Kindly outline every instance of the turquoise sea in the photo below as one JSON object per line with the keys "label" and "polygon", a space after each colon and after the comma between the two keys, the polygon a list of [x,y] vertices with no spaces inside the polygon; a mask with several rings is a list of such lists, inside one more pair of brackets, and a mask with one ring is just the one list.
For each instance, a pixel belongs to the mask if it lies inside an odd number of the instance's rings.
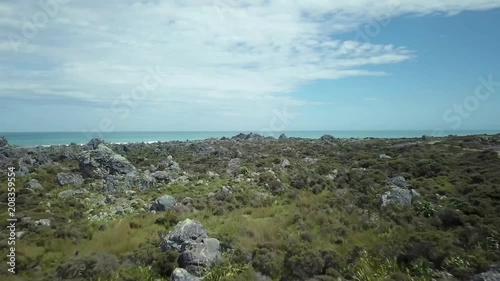
{"label": "turquoise sea", "polygon": [[[208,131],[210,132],[113,132],[95,133],[73,132],[26,132],[4,133],[0,132],[0,136],[5,136],[10,144],[22,146],[57,145],[66,145],[71,143],[75,143],[79,144],[86,143],[91,139],[97,137],[102,138],[108,142],[117,143],[142,142],[171,141],[202,140],[211,138],[231,137],[241,132]],[[424,135],[433,135],[437,136],[456,135],[499,134],[500,131],[482,130],[456,131],[441,132],[438,135],[431,130],[412,131],[396,130],[390,131],[375,130],[371,131],[293,131],[266,133],[254,132],[267,136],[278,137],[282,132],[289,137],[314,138],[318,138],[325,134],[329,134],[339,138],[364,138],[368,137],[383,138],[409,138],[420,137]],[[244,131],[242,133],[251,133]]]}

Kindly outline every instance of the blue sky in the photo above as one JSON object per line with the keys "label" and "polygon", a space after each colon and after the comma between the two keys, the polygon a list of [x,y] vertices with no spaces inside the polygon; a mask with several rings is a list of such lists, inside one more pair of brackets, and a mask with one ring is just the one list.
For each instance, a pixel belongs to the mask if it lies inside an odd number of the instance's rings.
{"label": "blue sky", "polygon": [[494,29],[500,25],[500,1],[482,0],[456,1],[447,0],[387,1],[352,0],[345,3],[324,0],[266,1],[235,0],[141,1],[97,1],[44,0],[40,1],[0,1],[0,131],[183,131],[330,130],[469,130],[473,129],[500,130],[500,33]]}

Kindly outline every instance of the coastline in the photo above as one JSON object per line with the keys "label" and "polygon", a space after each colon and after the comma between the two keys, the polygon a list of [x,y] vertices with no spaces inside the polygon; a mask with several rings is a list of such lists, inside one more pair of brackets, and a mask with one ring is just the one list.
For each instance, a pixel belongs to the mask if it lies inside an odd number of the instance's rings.
{"label": "coastline", "polygon": [[[290,138],[301,139],[308,139],[312,140],[320,138],[324,135],[331,135],[339,139],[417,139],[425,136],[438,138],[451,135],[458,136],[497,135],[500,131],[490,130],[476,130],[452,131],[446,132],[442,135],[433,135],[428,133],[432,131],[416,130],[391,130],[369,131],[365,130],[339,131],[317,131],[289,131],[277,132],[270,134],[265,134],[257,132],[249,132],[243,131],[244,134],[259,134],[265,137],[277,139],[283,134]],[[95,137],[103,139],[112,144],[122,144],[145,143],[150,144],[158,142],[188,142],[205,141],[214,139],[230,138],[242,132],[224,132],[219,132],[112,132],[103,134]],[[3,132],[0,136],[4,136],[8,139],[10,144],[22,147],[31,148],[40,146],[44,147],[57,146],[68,146],[72,144],[84,145],[94,137],[92,136],[87,136],[83,133],[75,132],[29,132],[23,133],[19,132],[13,133]]]}

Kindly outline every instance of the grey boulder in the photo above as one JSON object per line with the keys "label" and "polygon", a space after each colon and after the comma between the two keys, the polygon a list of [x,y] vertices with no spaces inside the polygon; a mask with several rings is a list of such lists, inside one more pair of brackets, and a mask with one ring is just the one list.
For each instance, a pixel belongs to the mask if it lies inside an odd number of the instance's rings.
{"label": "grey boulder", "polygon": [[64,186],[69,185],[80,187],[79,186],[83,185],[83,179],[81,175],[74,174],[70,173],[58,173],[57,176],[57,182],[60,186]]}
{"label": "grey boulder", "polygon": [[167,235],[161,245],[161,249],[165,251],[171,250],[180,251],[184,249],[186,245],[205,238],[208,238],[208,234],[206,230],[200,222],[187,219],[175,225],[174,230]]}
{"label": "grey boulder", "polygon": [[186,270],[182,268],[176,268],[173,272],[171,276],[171,280],[174,281],[201,281],[202,279],[198,277],[192,275]]}
{"label": "grey boulder", "polygon": [[100,143],[96,149],[83,152],[78,156],[78,160],[81,172],[84,177],[99,179],[103,179],[110,175],[125,175],[135,170],[135,167],[124,157],[116,153],[108,147]]}
{"label": "grey boulder", "polygon": [[176,202],[176,199],[173,197],[169,195],[165,195],[163,196],[162,196],[153,201],[152,205],[150,208],[151,211],[158,211],[156,212],[166,211],[171,209],[175,206]]}
{"label": "grey boulder", "polygon": [[393,186],[399,187],[400,188],[404,188],[406,189],[408,187],[406,181],[406,179],[402,176],[396,176],[398,177],[394,177],[390,179],[389,180],[389,184]]}
{"label": "grey boulder", "polygon": [[38,180],[34,179],[33,179],[29,181],[24,185],[24,188],[32,190],[42,190],[43,188],[43,187]]}
{"label": "grey boulder", "polygon": [[179,258],[179,264],[180,266],[197,275],[203,275],[203,268],[209,268],[221,261],[221,250],[220,243],[217,239],[211,238],[204,238],[199,242],[191,243],[187,244],[184,250]]}
{"label": "grey boulder", "polygon": [[382,195],[381,201],[381,205],[382,207],[386,207],[389,205],[393,204],[397,204],[405,206],[411,205],[414,199],[415,198],[419,196],[418,192],[414,190],[409,190],[404,188],[394,187],[389,191],[388,191]]}

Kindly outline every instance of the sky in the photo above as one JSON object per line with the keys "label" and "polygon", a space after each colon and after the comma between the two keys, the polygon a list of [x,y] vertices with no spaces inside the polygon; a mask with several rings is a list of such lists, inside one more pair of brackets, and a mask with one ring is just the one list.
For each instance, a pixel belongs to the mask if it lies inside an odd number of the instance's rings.
{"label": "sky", "polygon": [[90,0],[83,1],[69,0],[14,1],[0,0],[0,132],[127,131],[244,131],[261,130],[280,131],[303,130],[500,130],[500,0],[391,0],[387,1],[357,0],[344,1],[310,0]]}

